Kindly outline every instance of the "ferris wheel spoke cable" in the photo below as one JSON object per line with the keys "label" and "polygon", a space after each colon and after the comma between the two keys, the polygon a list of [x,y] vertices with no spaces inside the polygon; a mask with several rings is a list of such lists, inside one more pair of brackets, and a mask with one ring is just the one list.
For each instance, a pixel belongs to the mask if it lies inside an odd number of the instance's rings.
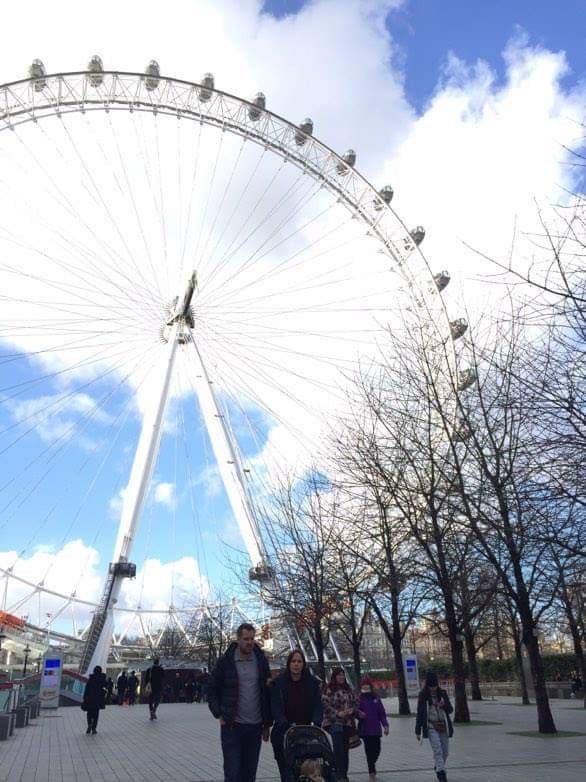
{"label": "ferris wheel spoke cable", "polygon": [[[108,114],[108,124],[115,143],[117,154],[132,207],[133,212],[142,240],[152,275],[152,279],[160,301],[164,301],[165,298],[161,290],[160,282],[156,272],[150,250],[149,244],[147,241],[143,225],[137,205],[132,183],[120,146],[118,136],[114,129],[111,116]],[[130,253],[134,265],[147,290],[152,289],[142,272],[140,265],[138,265]],[[165,266],[167,269],[166,244],[166,236],[164,214],[161,217],[162,228],[164,239]],[[163,210],[164,206],[162,203],[161,207]]]}
{"label": "ferris wheel spoke cable", "polygon": [[210,240],[214,233],[218,219],[222,213],[227,195],[230,191],[231,186],[243,153],[247,138],[243,138],[241,143],[230,174],[226,182],[223,193],[216,211],[214,218],[208,231],[206,239],[201,251],[200,257],[201,259],[200,268],[204,261],[212,258],[212,253],[208,254],[206,253]]}
{"label": "ferris wheel spoke cable", "polygon": [[[33,482],[33,487],[19,504],[19,509],[38,487],[41,481],[45,479],[51,470],[55,468],[55,462],[60,453],[74,444],[73,435],[80,433],[80,423],[90,422],[94,415],[98,414],[105,405],[120,389],[124,387],[128,379],[128,376],[121,378],[117,385],[106,395],[78,422],[52,441],[47,447],[37,453],[34,458],[27,463],[20,472],[4,483],[0,488],[0,492],[4,491],[16,481],[23,477],[32,467],[46,457],[45,463],[50,466],[40,479],[36,477],[20,488],[16,495],[0,509],[0,513],[4,513]],[[133,401],[132,396],[127,402],[123,411],[125,424],[128,413],[132,408]],[[120,413],[113,420],[109,427],[108,434],[113,434],[122,413]],[[91,454],[86,459],[80,470],[80,474],[84,470],[90,459],[95,454]],[[139,365],[144,355],[149,351],[145,351],[134,364],[133,369]],[[9,523],[12,517],[8,517],[0,526],[0,530]],[[119,429],[113,441],[118,439],[121,430]],[[136,354],[131,357],[136,360]],[[107,442],[113,442],[109,437]],[[60,440],[64,442],[59,445]]]}
{"label": "ferris wheel spoke cable", "polygon": [[189,195],[189,201],[186,219],[184,228],[181,234],[182,238],[181,243],[180,268],[180,274],[183,278],[185,265],[185,256],[192,213],[194,197],[198,181],[199,164],[203,123],[199,123],[196,139],[193,157],[194,162],[190,180],[191,184]]}
{"label": "ferris wheel spoke cable", "polygon": [[[43,175],[48,181],[54,192],[45,189],[45,191],[67,214],[82,225],[88,232],[94,242],[109,256],[114,266],[124,266],[124,259],[111,248],[93,228],[89,225],[76,208],[66,196],[62,199],[60,195],[61,190],[51,175],[38,159],[27,144],[22,140],[17,132],[16,136],[21,146],[35,163]],[[132,257],[129,258],[137,271],[142,278],[142,272]],[[150,294],[148,298],[153,299],[153,293],[147,284],[144,289]],[[91,250],[89,255],[95,255],[97,263],[101,263],[103,259],[97,257]],[[85,248],[87,253],[89,248]]]}
{"label": "ferris wheel spoke cable", "polygon": [[[61,120],[67,137],[85,176],[89,180],[94,194],[89,193],[97,207],[104,211],[105,214],[118,237],[130,261],[139,273],[146,287],[150,288],[138,264],[137,264],[117,221],[114,217],[110,208],[100,189],[97,185],[90,168],[83,157],[68,128],[63,116]],[[152,260],[150,256],[150,251],[144,235],[144,231],[139,216],[136,215],[147,255],[152,267]],[[127,179],[128,190],[136,213],[136,206],[132,189]],[[158,282],[156,276],[153,277],[156,286]]]}
{"label": "ferris wheel spoke cable", "polygon": [[[243,188],[241,188],[239,196],[235,203],[231,212],[227,218],[222,231],[219,235],[214,246],[205,262],[211,264],[217,253],[232,223],[234,218],[242,204],[244,198],[248,192],[251,185],[256,180],[259,169],[264,160],[267,152],[266,148],[262,148],[261,153],[256,162]],[[212,280],[216,271],[219,272],[220,268],[219,263],[213,265],[208,278],[208,283]],[[238,233],[236,233],[232,242],[236,240]],[[229,251],[230,245],[227,246]]]}
{"label": "ferris wheel spoke cable", "polygon": [[[169,277],[169,263],[168,252],[165,199],[164,195],[162,173],[159,131],[159,119],[158,114],[155,114],[154,121],[152,126],[154,131],[159,188],[159,197],[161,205],[160,216],[160,221],[162,234],[163,252],[163,264],[165,269],[167,280],[167,292],[170,293],[171,289],[171,285]],[[149,258],[152,266],[152,260],[149,254]]]}
{"label": "ferris wheel spoke cable", "polygon": [[[115,444],[119,437],[128,415],[133,408],[133,400],[129,399],[123,411],[118,415],[109,428],[109,433],[116,433],[112,440],[108,439],[109,447],[96,475],[94,475],[85,494],[77,508],[58,545],[61,549],[68,541],[72,531],[76,524],[89,499],[103,468],[112,452]],[[44,583],[56,563],[53,559],[39,583]],[[122,387],[124,381],[120,381],[117,387]],[[58,502],[63,500],[67,492],[65,492]],[[75,483],[77,483],[78,477],[76,474]],[[105,525],[105,518],[101,525]],[[23,555],[21,553],[16,561]],[[154,361],[150,368],[154,367]],[[90,461],[86,458],[86,464]]]}
{"label": "ferris wheel spoke cable", "polygon": [[222,153],[225,135],[223,132],[220,137],[220,142],[217,146],[217,150],[207,193],[203,210],[201,212],[196,242],[191,256],[194,260],[193,264],[194,268],[201,268],[201,261],[198,262],[199,250],[206,222],[212,193],[214,189],[219,161]]}
{"label": "ferris wheel spoke cable", "polygon": [[[332,209],[332,205],[330,205],[321,212],[300,226],[259,255],[260,250],[274,237],[289,220],[284,221],[278,225],[253,254],[249,256],[236,272],[227,280],[232,283],[236,277],[248,269],[253,264],[261,261],[298,234],[304,231],[317,220]],[[275,273],[286,262],[282,262],[269,270],[264,270],[259,276],[252,280],[247,282],[238,288],[239,293],[249,288],[258,284]],[[225,299],[228,293],[218,295],[215,299],[220,303]],[[314,246],[322,240],[321,239],[311,243],[309,246]],[[347,222],[350,218],[335,228],[337,229]],[[290,219],[293,219],[295,212]],[[324,239],[328,237],[325,234]]]}
{"label": "ferris wheel spoke cable", "polygon": [[[6,396],[5,393],[16,389],[29,389],[42,383],[45,381],[60,378],[69,373],[101,363],[107,358],[108,360],[124,354],[128,351],[126,345],[123,350],[111,353],[107,353],[107,347],[95,353],[90,358],[78,361],[63,368],[55,371],[36,376],[32,379],[23,381],[0,388],[3,403],[19,395],[22,391]],[[120,344],[118,341],[114,347],[119,348]],[[7,430],[0,430],[1,434]]]}
{"label": "ferris wheel spoke cable", "polygon": [[[31,217],[35,219],[38,224],[59,238],[69,249],[77,260],[80,256],[86,260],[90,268],[85,270],[84,274],[80,273],[79,266],[71,262],[67,263],[64,257],[59,260],[54,256],[35,248],[29,248],[36,253],[51,259],[58,267],[63,268],[88,284],[90,290],[94,290],[105,293],[100,287],[100,283],[109,283],[110,289],[106,295],[117,299],[120,286],[119,278],[124,279],[129,285],[128,300],[136,304],[136,308],[152,307],[152,292],[145,292],[129,277],[122,271],[124,264],[120,260],[108,261],[107,256],[97,256],[93,250],[68,238],[52,224],[47,222],[29,202],[26,198],[0,180],[12,197],[11,202],[14,206],[22,201],[28,210],[23,210],[23,214],[30,224]],[[108,276],[109,271],[115,273],[118,282]],[[27,243],[16,237],[16,242],[27,247]],[[13,236],[6,228],[2,226],[0,230]],[[92,269],[99,270],[93,274]],[[88,277],[93,278],[90,284]],[[140,298],[135,298],[136,293]]]}
{"label": "ferris wheel spoke cable", "polygon": [[[297,406],[304,407],[306,412],[313,416],[316,413],[298,400],[290,395],[289,391],[281,385],[272,383],[270,377],[267,382],[265,374],[259,370],[251,375],[247,361],[244,360],[231,384],[235,388],[240,388],[246,397],[257,404],[259,408],[265,411],[274,420],[284,425],[287,430],[291,433],[300,445],[307,449],[308,447],[304,437],[303,431],[295,427],[276,412],[259,394],[255,387],[255,381],[259,378],[265,381],[269,387],[274,387],[276,391],[297,404]],[[251,378],[251,384],[244,379],[246,376]],[[242,360],[238,354],[237,361]],[[226,350],[223,346],[222,351]]]}
{"label": "ferris wheel spoke cable", "polygon": [[[187,436],[187,427],[185,423],[185,416],[183,411],[182,396],[180,400],[179,409],[179,419],[185,456],[185,466],[187,482],[187,486],[189,490],[189,499],[191,507],[191,520],[194,532],[194,539],[196,558],[199,568],[203,564],[203,574],[209,583],[209,572],[206,554],[201,528],[199,513],[198,514],[194,496],[195,484],[194,471],[192,468],[192,458],[189,446],[190,439]],[[196,394],[195,388],[190,383],[194,397]],[[204,446],[204,450],[207,458],[207,450]]]}
{"label": "ferris wheel spoke cable", "polygon": [[[79,390],[84,390],[94,383],[116,371],[118,367],[114,366],[99,376],[94,378],[78,388],[38,409],[26,416],[24,416],[17,422],[4,429],[4,432],[14,429],[23,424],[29,420],[34,419],[34,424],[23,432],[8,445],[4,447],[0,453],[2,454],[8,451],[30,434],[37,430],[39,418],[39,414],[44,413],[49,409],[53,410],[53,414],[65,406],[66,400],[76,395]],[[34,461],[41,457],[38,454]],[[119,366],[123,366],[126,362],[122,362]],[[135,353],[131,357],[135,359]],[[4,490],[5,486],[0,489]]]}
{"label": "ferris wheel spoke cable", "polygon": [[[83,306],[83,303],[99,308],[116,311],[118,309],[126,313],[133,309],[136,314],[142,314],[146,300],[142,300],[140,308],[127,298],[123,299],[112,292],[98,288],[95,283],[88,284],[88,287],[63,280],[57,282],[50,277],[28,272],[21,268],[3,263],[0,268],[7,272],[44,283],[47,287],[67,293],[72,292],[75,296],[75,306]],[[10,243],[18,244],[22,248],[41,256],[44,260],[48,260],[57,267],[71,274],[74,270],[71,266],[42,250],[33,246],[22,243],[15,239],[9,239]],[[80,294],[80,292],[90,294],[95,297],[99,293],[108,297],[107,301],[102,300],[101,305],[98,300]],[[121,301],[120,305],[113,304],[116,300]],[[10,233],[5,229],[0,229],[4,233]],[[112,281],[112,286],[119,290]],[[70,301],[69,306],[74,303]]]}
{"label": "ferris wheel spoke cable", "polygon": [[[306,375],[302,375],[283,364],[273,361],[259,353],[258,350],[252,350],[249,345],[243,345],[241,341],[234,335],[231,340],[230,347],[226,346],[222,348],[223,351],[228,352],[238,361],[242,363],[245,367],[250,367],[250,359],[251,355],[255,355],[259,364],[271,369],[275,369],[281,374],[289,374],[293,377],[301,380],[323,390],[331,391],[338,397],[339,388],[331,384],[319,381]],[[291,400],[303,405],[304,408],[309,412],[312,408],[307,407],[300,399],[291,395],[290,391],[273,379],[272,384],[274,388],[280,388]],[[241,352],[236,353],[234,349],[236,347],[242,348]],[[271,377],[263,372],[265,379]],[[305,357],[307,354],[300,354]],[[316,415],[314,411],[311,415]]]}
{"label": "ferris wheel spoke cable", "polygon": [[[315,186],[309,188],[310,192],[302,194],[302,198],[295,202],[293,208],[261,242],[259,246],[245,258],[227,278],[219,282],[216,282],[216,286],[209,289],[207,295],[215,297],[220,286],[225,286],[231,283],[252,265],[255,261],[258,254],[273,237],[280,232],[283,227],[292,221],[297,214],[319,193],[320,187],[312,183]],[[278,213],[280,207],[285,201],[285,195],[273,210],[269,211],[266,217],[258,223],[256,227],[242,243],[232,252],[231,257],[242,248],[255,232],[265,225],[272,217]],[[302,182],[303,173],[299,178]],[[276,247],[284,242],[280,241]]]}
{"label": "ferris wheel spoke cable", "polygon": [[[350,221],[346,220],[333,228],[317,240],[296,251],[286,258],[280,261],[271,269],[263,271],[257,278],[230,292],[220,299],[222,306],[226,306],[248,288],[259,284],[284,273],[290,273],[296,270],[301,266],[331,253],[347,247],[352,243],[356,241],[361,237],[353,237],[351,241],[346,240],[335,246],[322,251],[308,258],[298,258],[321,241],[337,231]],[[274,293],[268,293],[261,296],[255,297],[251,299],[237,300],[237,304],[248,301],[257,301],[274,297]],[[288,295],[296,290],[288,287],[287,291]],[[216,306],[213,301],[209,306]],[[299,259],[293,263],[294,258]],[[333,273],[332,269],[327,273]],[[313,279],[318,280],[319,276]]]}
{"label": "ferris wheel spoke cable", "polygon": [[[259,222],[241,240],[240,238],[251,222],[259,207],[278,179],[285,167],[286,160],[283,160],[272,176],[243,221],[235,232],[232,240],[227,247],[223,250],[223,254],[208,274],[208,284],[218,275],[219,271],[225,267],[247,242],[277,211],[290,195],[304,183],[304,176],[302,172],[288,189]],[[234,244],[240,240],[239,242],[234,248]],[[206,264],[206,258],[202,262]]]}

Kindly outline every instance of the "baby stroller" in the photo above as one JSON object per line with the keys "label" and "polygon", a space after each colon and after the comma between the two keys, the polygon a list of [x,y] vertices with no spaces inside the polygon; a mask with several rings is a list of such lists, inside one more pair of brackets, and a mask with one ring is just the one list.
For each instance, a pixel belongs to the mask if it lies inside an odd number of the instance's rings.
{"label": "baby stroller", "polygon": [[328,734],[320,728],[312,725],[294,725],[285,732],[284,743],[284,755],[288,770],[288,782],[334,782],[335,778],[334,769],[334,758]]}

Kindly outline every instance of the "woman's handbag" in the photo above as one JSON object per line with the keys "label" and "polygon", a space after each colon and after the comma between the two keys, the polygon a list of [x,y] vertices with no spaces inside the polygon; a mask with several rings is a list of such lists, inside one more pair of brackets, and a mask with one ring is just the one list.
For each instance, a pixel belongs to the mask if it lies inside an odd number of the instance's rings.
{"label": "woman's handbag", "polygon": [[86,701],[82,701],[81,706],[81,710],[85,712],[87,712],[88,708],[87,703]]}
{"label": "woman's handbag", "polygon": [[355,721],[354,720],[349,728],[349,749],[353,749],[360,746],[362,742],[357,729]]}
{"label": "woman's handbag", "polygon": [[152,691],[151,684],[149,683],[147,683],[144,688],[143,695],[148,698],[149,697],[150,697]]}

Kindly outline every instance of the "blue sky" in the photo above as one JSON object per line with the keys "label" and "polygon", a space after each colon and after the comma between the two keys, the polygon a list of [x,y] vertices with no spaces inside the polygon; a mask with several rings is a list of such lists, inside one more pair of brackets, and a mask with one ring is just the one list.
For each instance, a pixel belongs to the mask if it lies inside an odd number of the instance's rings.
{"label": "blue sky", "polygon": [[[463,279],[471,271],[470,253],[461,247],[465,239],[480,247],[510,248],[512,218],[522,223],[534,209],[534,198],[547,198],[569,184],[562,149],[575,145],[584,102],[574,87],[584,78],[584,2],[423,0],[406,0],[375,29],[361,11],[377,4],[350,0],[316,0],[312,19],[300,0],[269,0],[260,16],[255,0],[199,0],[188,4],[175,0],[178,10],[194,15],[179,27],[173,14],[163,15],[156,25],[143,14],[137,23],[128,2],[128,24],[144,25],[130,43],[121,22],[115,44],[106,11],[95,24],[105,26],[91,39],[57,30],[25,42],[11,39],[0,53],[0,68],[9,80],[25,72],[23,63],[41,54],[54,70],[77,68],[96,50],[117,67],[134,71],[156,53],[167,74],[195,80],[208,69],[216,74],[218,87],[246,97],[265,89],[269,107],[294,120],[309,115],[315,120],[316,136],[339,152],[352,145],[358,152],[358,166],[378,188],[389,181],[395,189],[394,205],[404,221],[427,226],[425,255]],[[140,422],[135,404],[104,469],[98,468],[119,426],[118,415],[135,402],[130,386],[115,389],[106,379],[91,386],[63,414],[49,416],[46,424],[4,451],[17,434],[11,427],[28,409],[0,408],[0,551],[55,552],[77,536],[87,548],[95,547],[101,560],[91,566],[97,574],[93,596],[98,595],[116,534],[119,493],[127,481]],[[133,556],[139,565],[149,556],[167,564],[189,555],[200,559],[203,572],[226,584],[232,574],[221,562],[226,552],[218,540],[239,547],[238,533],[215,470],[213,456],[194,399],[185,397],[181,405],[190,449],[186,459],[185,440],[172,431],[164,436],[154,482],[174,489],[147,506]],[[71,424],[89,414],[84,404],[111,394],[99,417],[82,430],[84,435],[54,458],[43,449]],[[45,370],[37,361],[3,362],[14,347],[0,344],[0,391],[34,379]],[[480,60],[488,63],[496,78],[488,86],[471,76],[443,91],[445,66],[452,54],[470,69]],[[247,410],[260,434],[256,441],[234,411],[240,446],[249,460],[261,450],[270,428],[265,415]],[[40,397],[62,393],[70,388],[62,377],[19,388],[18,400],[37,404]],[[512,65],[503,59],[503,49],[525,34],[527,43],[517,45],[518,58]],[[564,51],[571,72],[559,79],[560,59],[547,53]],[[285,461],[292,442],[278,439],[270,444]],[[0,236],[0,264],[11,254]],[[32,579],[43,576],[44,563],[28,573]],[[209,146],[208,165],[211,174],[216,146]],[[0,328],[9,329],[9,319],[0,309]],[[171,431],[177,421],[175,404],[168,419]],[[72,588],[64,571],[61,590]],[[18,19],[10,27],[25,30]],[[222,171],[228,185],[231,168]]]}
{"label": "blue sky", "polygon": [[[522,31],[527,33],[530,45],[543,47],[555,51],[565,51],[573,72],[567,76],[568,85],[574,83],[586,74],[586,0],[562,0],[558,3],[547,0],[405,0],[402,6],[388,14],[386,26],[397,48],[395,62],[404,72],[404,85],[408,100],[418,111],[422,111],[438,85],[444,65],[450,52],[470,65],[481,59],[488,63],[501,79],[505,74],[502,53],[508,41]],[[296,13],[307,4],[304,0],[266,0],[264,10],[278,18]]]}

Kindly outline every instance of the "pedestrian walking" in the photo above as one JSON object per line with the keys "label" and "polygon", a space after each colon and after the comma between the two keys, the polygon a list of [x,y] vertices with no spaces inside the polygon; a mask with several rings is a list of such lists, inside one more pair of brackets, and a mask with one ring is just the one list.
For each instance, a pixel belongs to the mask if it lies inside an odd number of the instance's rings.
{"label": "pedestrian walking", "polygon": [[133,670],[128,678],[127,688],[127,692],[128,702],[129,706],[133,706],[135,703],[138,685],[139,685],[139,681],[134,670]]}
{"label": "pedestrian walking", "polygon": [[112,704],[114,684],[112,679],[109,675],[106,680],[107,693],[106,698],[106,704],[108,705]]}
{"label": "pedestrian walking", "polygon": [[117,690],[117,701],[118,705],[122,706],[126,697],[127,693],[128,685],[128,678],[124,669],[118,677],[116,686]]}
{"label": "pedestrian walking", "polygon": [[211,676],[207,669],[208,668],[204,668],[201,678],[200,684],[201,686],[201,699],[205,704],[208,700],[208,695],[211,678]]}
{"label": "pedestrian walking", "polygon": [[389,726],[385,710],[381,700],[375,692],[372,680],[367,675],[361,679],[360,694],[358,709],[359,723],[358,727],[364,746],[370,780],[376,780],[376,763],[381,753],[381,737],[383,732],[386,737],[389,733]]}
{"label": "pedestrian walking", "polygon": [[255,782],[262,739],[268,742],[271,716],[268,687],[270,672],[268,662],[262,650],[255,642],[255,628],[250,623],[242,623],[237,630],[237,640],[231,644],[218,662],[210,678],[208,690],[208,700],[210,711],[220,722],[225,782]]}
{"label": "pedestrian walking", "polygon": [[163,668],[160,664],[159,658],[154,658],[152,666],[145,672],[145,687],[148,693],[148,699],[150,718],[151,721],[157,719],[157,709],[161,701],[165,678],[165,673]]}
{"label": "pedestrian walking", "polygon": [[354,729],[355,719],[358,715],[358,704],[357,699],[346,679],[344,669],[337,667],[332,670],[331,678],[322,695],[324,708],[324,714],[323,727],[330,732],[332,737],[335,761],[337,779],[344,782],[348,779],[349,755],[349,747],[350,737]]}
{"label": "pedestrian walking", "polygon": [[320,690],[320,682],[309,672],[304,654],[299,650],[294,650],[288,655],[285,671],[272,681],[269,687],[272,713],[274,724],[271,733],[271,742],[281,778],[281,782],[288,782],[288,770],[285,763],[283,744],[285,733],[292,724],[321,726],[323,715],[323,707]]}
{"label": "pedestrian walking", "polygon": [[196,684],[193,678],[192,674],[187,681],[185,687],[185,694],[187,703],[193,704],[196,691]]}
{"label": "pedestrian walking", "polygon": [[422,736],[429,739],[432,748],[434,759],[434,768],[439,782],[447,782],[446,763],[449,752],[449,739],[453,734],[453,726],[449,715],[453,710],[447,692],[439,687],[437,675],[431,671],[427,671],[425,684],[419,693],[415,731],[419,742]]}
{"label": "pedestrian walking", "polygon": [[87,720],[87,727],[86,734],[96,734],[99,715],[99,711],[105,707],[107,688],[106,676],[103,674],[101,666],[97,665],[92,673],[89,677],[84,690],[82,705],[82,709],[86,712]]}

